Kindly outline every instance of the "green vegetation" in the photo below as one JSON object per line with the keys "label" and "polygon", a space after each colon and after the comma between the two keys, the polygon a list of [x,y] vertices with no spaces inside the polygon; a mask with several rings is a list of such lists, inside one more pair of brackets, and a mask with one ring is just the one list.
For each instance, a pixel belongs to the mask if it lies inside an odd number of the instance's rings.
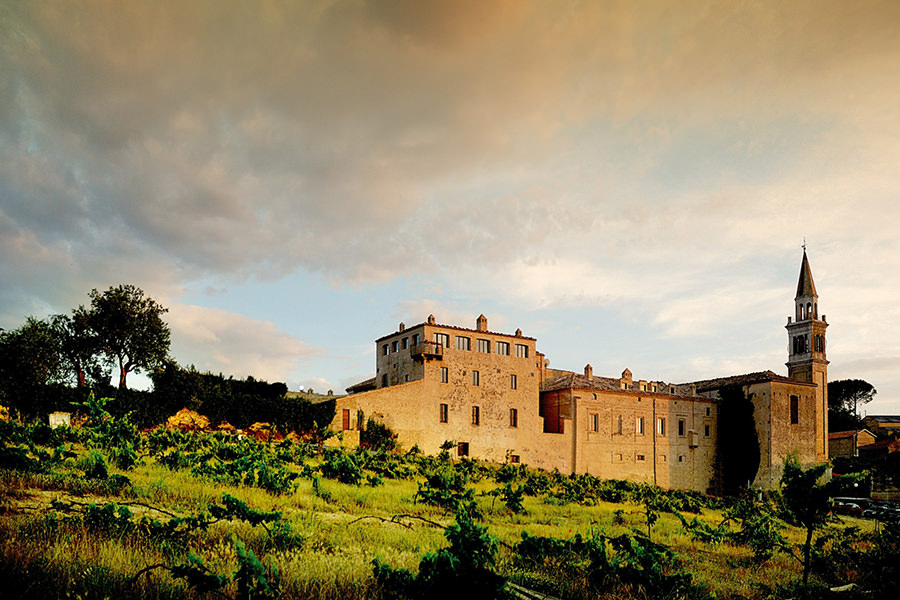
{"label": "green vegetation", "polygon": [[873,531],[867,522],[852,520],[854,528],[827,516],[828,485],[818,483],[818,472],[786,466],[784,493],[722,500],[684,491],[664,491],[644,484],[536,471],[520,465],[489,465],[474,461],[373,450],[346,451],[316,443],[269,442],[227,433],[203,433],[156,429],[141,434],[128,418],[116,418],[107,410],[114,402],[89,397],[78,409],[87,419],[76,429],[0,422],[0,574],[11,597],[230,598],[316,597],[321,598],[499,598],[530,591],[560,598],[758,598],[817,597],[824,585],[858,584],[860,593],[887,591],[899,572],[897,527]]}

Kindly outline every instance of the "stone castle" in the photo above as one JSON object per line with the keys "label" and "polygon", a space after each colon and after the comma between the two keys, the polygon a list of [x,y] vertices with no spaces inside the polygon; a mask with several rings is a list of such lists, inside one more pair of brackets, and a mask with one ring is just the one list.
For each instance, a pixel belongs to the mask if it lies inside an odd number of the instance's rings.
{"label": "stone castle", "polygon": [[715,492],[720,467],[719,449],[722,406],[738,389],[751,403],[761,459],[753,487],[777,487],[784,458],[794,454],[802,464],[821,463],[828,459],[827,414],[827,364],[825,349],[826,316],[819,318],[817,293],[804,247],[793,317],[787,319],[789,346],[787,377],[767,371],[678,384],[637,379],[626,368],[619,377],[595,376],[589,364],[580,372],[552,369],[536,347],[536,340],[517,330],[513,335],[490,331],[484,314],[477,319],[474,329],[436,323],[434,316],[415,326],[400,324],[398,330],[376,340],[376,377],[348,388],[348,395],[338,399],[333,429],[342,431],[344,445],[358,445],[361,418],[375,418],[393,429],[403,447],[417,446],[426,453],[436,453],[444,442],[454,441],[457,455],[493,461],[523,463],[543,469],[652,483],[663,487]]}

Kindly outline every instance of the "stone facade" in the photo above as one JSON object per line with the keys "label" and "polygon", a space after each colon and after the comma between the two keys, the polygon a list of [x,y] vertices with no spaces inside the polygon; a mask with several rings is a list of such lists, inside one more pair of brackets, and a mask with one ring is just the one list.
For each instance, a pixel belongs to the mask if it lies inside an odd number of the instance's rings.
{"label": "stone facade", "polygon": [[425,453],[436,453],[445,442],[453,441],[457,455],[501,462],[521,462],[540,468],[652,483],[664,487],[712,492],[719,468],[717,453],[719,416],[724,389],[737,389],[752,401],[761,461],[753,486],[767,488],[777,487],[784,458],[794,454],[804,465],[825,461],[828,456],[825,339],[826,319],[818,319],[818,300],[805,250],[793,317],[788,319],[789,378],[770,371],[680,384],[635,379],[627,368],[619,378],[595,377],[590,364],[580,373],[549,368],[533,337],[489,331],[483,314],[472,329],[436,323],[433,316],[409,329],[402,322],[396,331],[376,340],[376,377],[347,389],[350,394],[339,399],[333,428],[344,432],[344,445],[358,444],[359,418],[374,418],[391,427],[404,447],[418,446]]}
{"label": "stone facade", "polygon": [[844,457],[854,457],[859,456],[859,450],[875,443],[876,437],[874,434],[866,429],[830,433],[828,437],[829,441],[829,458]]}

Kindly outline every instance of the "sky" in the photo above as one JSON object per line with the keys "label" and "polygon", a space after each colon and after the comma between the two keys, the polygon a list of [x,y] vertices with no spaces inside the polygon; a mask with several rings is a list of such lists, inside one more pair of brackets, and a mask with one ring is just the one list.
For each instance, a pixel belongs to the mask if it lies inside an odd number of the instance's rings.
{"label": "sky", "polygon": [[733,2],[584,2],[500,0],[237,2],[2,1],[0,17],[0,328],[88,304],[88,292],[128,282],[167,306],[174,360],[201,370],[337,392],[375,374],[375,339],[434,315],[439,323],[472,327],[483,312],[491,330],[532,336],[553,367],[579,371],[590,362],[596,375],[617,376],[628,367],[636,378],[676,383],[763,370],[786,374],[787,316],[792,314],[804,240],[828,328],[829,379],[864,378],[879,390],[867,413],[900,415],[900,2]]}

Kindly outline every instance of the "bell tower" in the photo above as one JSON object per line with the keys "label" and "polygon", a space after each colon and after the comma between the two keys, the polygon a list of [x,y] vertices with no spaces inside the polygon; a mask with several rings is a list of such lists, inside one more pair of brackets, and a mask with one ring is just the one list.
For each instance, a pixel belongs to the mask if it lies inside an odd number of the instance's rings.
{"label": "bell tower", "polygon": [[792,379],[817,385],[815,396],[816,439],[817,457],[824,461],[828,459],[827,440],[828,425],[827,420],[827,367],[825,333],[828,324],[823,314],[820,320],[818,310],[818,298],[804,244],[802,261],[796,295],[794,317],[788,317],[787,329],[789,341],[788,370],[788,376]]}

